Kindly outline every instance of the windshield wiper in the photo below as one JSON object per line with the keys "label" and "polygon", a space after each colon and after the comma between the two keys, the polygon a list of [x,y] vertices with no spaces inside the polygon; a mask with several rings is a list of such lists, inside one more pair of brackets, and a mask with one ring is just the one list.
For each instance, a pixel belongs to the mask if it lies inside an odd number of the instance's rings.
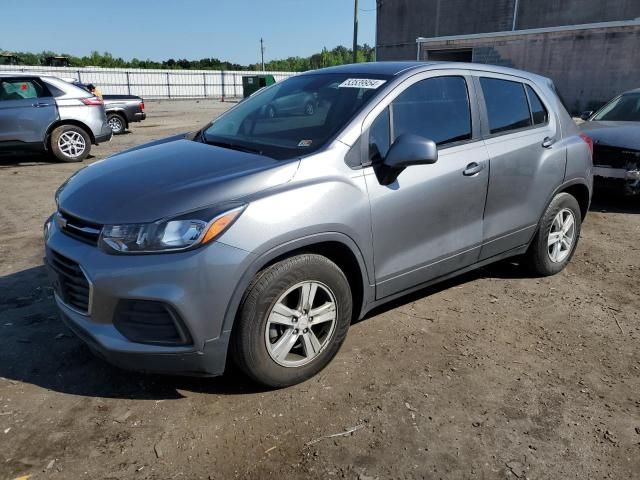
{"label": "windshield wiper", "polygon": [[202,141],[208,145],[217,146],[223,148],[240,151],[248,153],[252,153],[262,155],[263,151],[261,150],[236,144],[231,142],[214,140],[209,140],[202,134]]}

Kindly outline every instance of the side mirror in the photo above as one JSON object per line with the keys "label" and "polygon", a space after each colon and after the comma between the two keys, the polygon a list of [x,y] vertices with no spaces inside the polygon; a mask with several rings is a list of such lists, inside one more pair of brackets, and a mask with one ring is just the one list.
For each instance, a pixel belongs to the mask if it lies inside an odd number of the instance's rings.
{"label": "side mirror", "polygon": [[592,111],[584,111],[580,116],[581,119],[586,121],[587,120],[592,116],[594,112]]}
{"label": "side mirror", "polygon": [[384,160],[384,165],[393,169],[402,169],[410,166],[417,165],[434,164],[438,158],[438,151],[435,142],[417,135],[411,134],[403,134],[397,138],[391,146]]}

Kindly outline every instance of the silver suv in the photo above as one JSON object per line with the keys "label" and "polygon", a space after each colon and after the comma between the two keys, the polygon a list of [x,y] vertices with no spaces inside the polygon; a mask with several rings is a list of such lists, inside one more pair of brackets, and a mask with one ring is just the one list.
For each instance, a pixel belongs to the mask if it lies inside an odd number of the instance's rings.
{"label": "silver suv", "polygon": [[112,134],[111,129],[108,125],[102,100],[85,91],[58,78],[25,74],[14,74],[0,73],[0,151],[20,151],[24,150],[41,151],[49,151],[59,160],[67,162],[81,161],[89,155],[92,144],[110,141]]}
{"label": "silver suv", "polygon": [[[81,170],[60,188],[56,197],[58,210],[45,224],[46,256],[63,320],[97,353],[117,365],[137,370],[195,375],[221,375],[228,357],[254,380],[275,387],[299,383],[320,371],[339,350],[351,322],[379,305],[433,283],[501,259],[516,257],[539,276],[559,273],[572,257],[590,201],[592,186],[591,142],[581,135],[546,78],[511,69],[458,63],[372,63],[336,67],[302,74],[272,86],[247,99],[198,132],[176,136],[131,149]],[[323,99],[311,115],[302,106],[283,117],[271,115],[269,107],[292,94],[304,103],[300,90]]]}

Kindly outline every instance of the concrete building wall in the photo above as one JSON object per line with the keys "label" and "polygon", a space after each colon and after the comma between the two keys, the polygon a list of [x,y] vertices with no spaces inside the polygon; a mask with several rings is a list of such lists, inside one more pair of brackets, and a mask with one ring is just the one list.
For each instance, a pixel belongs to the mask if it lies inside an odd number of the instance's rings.
{"label": "concrete building wall", "polygon": [[440,41],[434,39],[420,45],[420,59],[429,60],[429,51],[447,49],[472,49],[474,62],[506,66],[526,70],[544,75],[552,79],[573,113],[594,109],[617,94],[630,89],[640,87],[640,25],[632,26],[612,27],[491,37]]}
{"label": "concrete building wall", "polygon": [[574,112],[599,105],[621,91],[640,86],[640,26],[632,26],[504,36],[490,36],[480,39],[451,39],[438,43],[438,37],[512,31],[515,14],[517,30],[640,19],[640,0],[384,0],[378,2],[376,47],[378,60],[415,60],[418,51],[416,41],[419,36],[430,40],[423,45],[421,55],[424,60],[428,57],[428,50],[471,49],[467,54],[476,62],[505,65],[535,72],[552,78]]}

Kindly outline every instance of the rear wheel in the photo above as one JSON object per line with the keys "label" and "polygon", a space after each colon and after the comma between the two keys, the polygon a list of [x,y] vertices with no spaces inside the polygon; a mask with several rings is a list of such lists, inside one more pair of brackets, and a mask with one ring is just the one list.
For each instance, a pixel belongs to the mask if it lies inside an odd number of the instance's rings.
{"label": "rear wheel", "polygon": [[260,273],[253,281],[245,294],[234,330],[232,346],[232,355],[235,362],[250,378],[269,387],[284,387],[304,381],[322,370],[336,354],[344,340],[350,324],[352,309],[351,291],[345,275],[333,262],[322,256],[313,254],[303,254],[279,262]]}
{"label": "rear wheel", "polygon": [[50,150],[58,160],[66,162],[79,162],[85,159],[89,155],[91,147],[91,140],[87,132],[83,129],[74,125],[61,125],[53,130],[50,136]]}
{"label": "rear wheel", "polygon": [[126,122],[122,116],[116,113],[111,113],[107,115],[107,122],[109,126],[110,126],[112,130],[114,135],[118,135],[123,133],[126,129]]}
{"label": "rear wheel", "polygon": [[545,276],[553,275],[563,270],[570,260],[577,246],[581,228],[581,211],[576,198],[567,193],[560,193],[554,197],[544,214],[537,233],[525,256],[526,261],[533,272]]}

